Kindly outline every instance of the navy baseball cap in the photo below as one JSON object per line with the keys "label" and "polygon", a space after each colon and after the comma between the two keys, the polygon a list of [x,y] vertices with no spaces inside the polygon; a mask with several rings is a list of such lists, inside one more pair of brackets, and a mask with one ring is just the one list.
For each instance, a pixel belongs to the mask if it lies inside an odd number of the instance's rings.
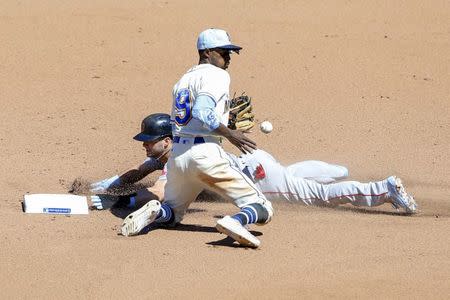
{"label": "navy baseball cap", "polygon": [[210,49],[217,48],[227,49],[238,53],[242,48],[242,47],[232,44],[229,34],[225,31],[221,29],[211,28],[200,33],[197,42],[197,49],[200,50]]}

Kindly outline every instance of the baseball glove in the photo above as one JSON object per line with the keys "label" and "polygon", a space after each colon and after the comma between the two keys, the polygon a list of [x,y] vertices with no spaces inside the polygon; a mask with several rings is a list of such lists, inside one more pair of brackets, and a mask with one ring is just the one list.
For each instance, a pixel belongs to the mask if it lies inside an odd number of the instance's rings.
{"label": "baseball glove", "polygon": [[242,94],[242,95],[234,98],[230,100],[230,110],[228,127],[233,130],[246,131],[250,129],[255,126],[254,118],[254,114],[252,110],[251,98],[249,96]]}

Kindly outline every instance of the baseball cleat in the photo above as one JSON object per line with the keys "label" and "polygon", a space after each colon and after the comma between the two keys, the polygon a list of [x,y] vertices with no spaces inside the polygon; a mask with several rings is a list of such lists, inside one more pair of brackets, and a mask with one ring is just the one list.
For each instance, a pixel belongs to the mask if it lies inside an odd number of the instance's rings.
{"label": "baseball cleat", "polygon": [[227,235],[235,240],[240,244],[246,246],[256,248],[260,246],[260,241],[254,236],[238,221],[229,216],[226,216],[221,219],[217,221],[216,228],[219,232]]}
{"label": "baseball cleat", "polygon": [[130,236],[137,235],[144,228],[150,224],[156,219],[161,208],[161,203],[156,200],[151,200],[141,208],[130,214],[125,218],[121,228],[121,232],[123,236]]}
{"label": "baseball cleat", "polygon": [[406,213],[411,214],[415,213],[418,207],[413,197],[407,194],[405,189],[400,178],[392,176],[387,179],[388,185],[389,197],[393,200],[393,205],[396,209],[403,208],[405,209]]}

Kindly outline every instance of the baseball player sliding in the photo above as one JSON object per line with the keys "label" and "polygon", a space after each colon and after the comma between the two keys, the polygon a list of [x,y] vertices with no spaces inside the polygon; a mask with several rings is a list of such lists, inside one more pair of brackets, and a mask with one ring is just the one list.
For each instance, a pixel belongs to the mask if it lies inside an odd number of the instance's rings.
{"label": "baseball player sliding", "polygon": [[[308,205],[321,205],[334,206],[347,203],[357,206],[374,207],[388,202],[398,209],[402,208],[407,213],[414,213],[417,207],[412,197],[407,195],[399,179],[392,176],[384,180],[371,183],[363,183],[352,181],[335,183],[336,180],[343,179],[348,176],[348,171],[345,167],[326,163],[321,161],[308,161],[300,162],[284,167],[279,163],[268,153],[260,149],[237,157],[232,154],[227,154],[234,165],[244,173],[270,201],[283,201],[298,202]],[[170,115],[158,113],[147,117],[142,121],[141,132],[133,138],[142,142],[147,154],[147,158],[142,164],[123,173],[95,183],[91,184],[91,192],[101,194],[118,187],[136,182],[153,172],[159,170],[163,170],[161,175],[152,187],[140,190],[132,195],[115,198],[116,204],[124,206],[134,207],[136,203],[146,203],[152,200],[164,201],[164,188],[166,184],[166,171],[164,167],[169,158],[173,144],[170,123]],[[133,224],[134,231],[128,235],[136,234],[152,222],[148,216],[152,206],[145,205],[125,218]],[[107,208],[112,205],[111,197],[103,198],[102,195],[93,196],[94,205],[99,209]]]}
{"label": "baseball player sliding", "polygon": [[[107,209],[113,206],[118,207],[127,207],[132,208],[144,204],[153,199],[164,200],[164,190],[167,179],[165,165],[167,162],[173,145],[173,141],[170,122],[170,115],[162,113],[156,113],[148,116],[142,121],[141,128],[141,132],[134,137],[135,140],[143,142],[143,146],[146,151],[147,158],[140,164],[127,170],[121,174],[91,184],[90,191],[98,195],[92,196],[94,207],[99,210]],[[272,169],[266,168],[265,172],[270,173],[276,168],[281,168],[294,177],[306,178],[321,183],[330,183],[348,177],[348,171],[345,167],[314,160],[298,162],[287,167],[281,165],[268,153],[259,149],[240,157],[227,153],[235,166],[240,167],[244,173],[249,173],[248,166],[253,162],[258,161],[262,164],[265,160],[275,162]],[[161,175],[151,188],[140,189],[135,193],[125,196],[111,197],[102,195],[113,193],[115,189],[122,190],[122,187],[132,185],[145,177],[158,170],[161,171]],[[296,201],[289,196],[287,201]],[[258,181],[258,184],[264,183],[266,181]],[[267,189],[264,185],[259,189]],[[273,200],[280,200],[276,196]],[[269,196],[277,195],[274,192]],[[288,193],[284,195],[293,195]]]}

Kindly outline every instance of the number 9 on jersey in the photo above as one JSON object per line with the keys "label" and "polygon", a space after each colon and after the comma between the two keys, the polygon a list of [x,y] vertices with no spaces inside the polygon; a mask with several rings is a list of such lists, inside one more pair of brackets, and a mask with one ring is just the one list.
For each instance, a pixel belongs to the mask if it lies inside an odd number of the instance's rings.
{"label": "number 9 on jersey", "polygon": [[175,122],[180,126],[185,126],[190,120],[192,116],[192,103],[190,98],[190,94],[188,89],[181,89],[177,94],[175,100]]}

